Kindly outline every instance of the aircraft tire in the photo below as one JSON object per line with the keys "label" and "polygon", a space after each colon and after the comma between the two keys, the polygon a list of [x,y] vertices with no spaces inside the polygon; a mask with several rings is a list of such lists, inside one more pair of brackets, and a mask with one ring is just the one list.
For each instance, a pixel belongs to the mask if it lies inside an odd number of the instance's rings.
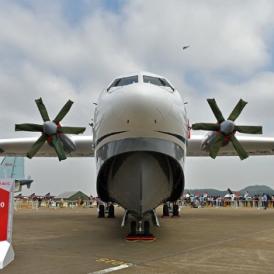
{"label": "aircraft tire", "polygon": [[167,204],[164,204],[163,207],[163,217],[168,217],[169,215],[169,209]]}
{"label": "aircraft tire", "polygon": [[100,204],[102,205],[99,205],[99,207],[98,218],[104,218],[105,216],[105,209],[104,205]]}
{"label": "aircraft tire", "polygon": [[114,211],[115,213],[114,206],[113,204],[110,204],[108,210],[108,218],[115,218],[115,214]]}
{"label": "aircraft tire", "polygon": [[179,216],[179,206],[176,204],[174,204],[173,207],[173,216],[177,216],[175,217]]}
{"label": "aircraft tire", "polygon": [[150,234],[150,222],[148,221],[144,221],[144,234],[145,236],[149,236]]}
{"label": "aircraft tire", "polygon": [[130,226],[130,235],[136,235],[137,229],[137,225],[136,221],[131,221]]}

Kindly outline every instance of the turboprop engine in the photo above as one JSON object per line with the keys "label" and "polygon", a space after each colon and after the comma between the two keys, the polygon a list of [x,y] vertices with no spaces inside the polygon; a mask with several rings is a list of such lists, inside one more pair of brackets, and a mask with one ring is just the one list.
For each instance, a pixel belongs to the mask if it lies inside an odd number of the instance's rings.
{"label": "turboprop engine", "polygon": [[46,141],[50,146],[52,146],[56,153],[59,161],[66,159],[66,153],[69,153],[75,150],[75,145],[73,142],[66,134],[79,134],[85,131],[85,127],[67,127],[61,126],[60,122],[66,115],[69,111],[73,103],[70,99],[67,102],[60,111],[57,115],[54,120],[50,120],[47,110],[41,98],[35,100],[35,101],[43,120],[43,124],[15,124],[15,131],[22,131],[41,132],[41,136],[37,140],[32,146],[27,155],[28,158],[32,158],[41,148]]}
{"label": "turboprop engine", "polygon": [[208,102],[217,120],[217,123],[196,123],[192,125],[192,129],[197,130],[202,130],[213,131],[208,136],[205,141],[202,145],[202,148],[208,150],[211,157],[215,159],[219,152],[220,148],[226,145],[231,142],[235,150],[239,156],[241,160],[245,159],[249,156],[235,135],[236,132],[251,134],[262,134],[262,126],[250,126],[236,125],[235,121],[239,116],[247,103],[241,99],[239,101],[227,119],[224,119],[222,113],[216,103],[215,99],[207,99]]}

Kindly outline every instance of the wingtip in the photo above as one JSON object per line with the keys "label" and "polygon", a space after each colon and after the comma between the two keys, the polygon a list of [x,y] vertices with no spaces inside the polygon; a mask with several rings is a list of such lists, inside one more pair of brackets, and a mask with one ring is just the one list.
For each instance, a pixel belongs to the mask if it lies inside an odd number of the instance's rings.
{"label": "wingtip", "polygon": [[217,156],[218,155],[214,155],[210,153],[209,152],[209,156],[213,159],[215,160]]}
{"label": "wingtip", "polygon": [[249,103],[241,98],[240,101],[246,105],[247,104]]}
{"label": "wingtip", "polygon": [[58,156],[58,158],[59,162],[63,161],[67,159],[67,157],[65,157],[59,158]]}
{"label": "wingtip", "polygon": [[42,100],[41,96],[40,98],[35,99],[36,104],[37,103],[42,101]]}
{"label": "wingtip", "polygon": [[239,156],[240,160],[242,161],[250,157],[248,156],[250,155],[246,155],[244,156]]}

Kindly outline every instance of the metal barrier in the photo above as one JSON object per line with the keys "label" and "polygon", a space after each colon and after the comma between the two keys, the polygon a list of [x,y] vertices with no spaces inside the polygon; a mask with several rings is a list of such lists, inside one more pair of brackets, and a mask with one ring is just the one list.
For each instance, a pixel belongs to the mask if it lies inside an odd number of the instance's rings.
{"label": "metal barrier", "polygon": [[[199,201],[199,199],[195,198],[194,201],[186,200],[183,201],[184,206],[193,206],[194,203],[197,207],[222,207],[243,208],[256,208],[260,209],[261,208],[265,208],[265,206],[261,199],[257,199],[241,200],[237,199],[235,200],[231,200],[219,199],[209,200]],[[274,208],[274,200],[269,200],[267,203],[266,208]]]}
{"label": "metal barrier", "polygon": [[57,201],[44,201],[40,202],[36,200],[37,201],[27,200],[15,200],[14,204],[14,208],[16,211],[22,209],[35,209],[35,210],[39,208],[67,208],[84,207],[88,208],[93,206],[90,202],[86,201],[83,205],[78,205],[78,202],[76,201],[67,201],[63,202]]}
{"label": "metal barrier", "polygon": [[21,200],[15,200],[14,204],[14,208],[16,211],[20,209],[38,209],[38,201]]}

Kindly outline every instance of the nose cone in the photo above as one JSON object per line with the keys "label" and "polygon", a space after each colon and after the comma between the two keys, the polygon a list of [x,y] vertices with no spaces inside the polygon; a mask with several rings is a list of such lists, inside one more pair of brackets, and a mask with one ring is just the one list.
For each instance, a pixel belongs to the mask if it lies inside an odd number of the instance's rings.
{"label": "nose cone", "polygon": [[[110,134],[117,132],[128,132],[127,136],[133,137],[159,137],[159,131],[175,133],[184,136],[184,127],[185,121],[183,100],[177,91],[172,92],[169,89],[150,84],[144,84],[138,83],[113,89],[111,92],[103,92],[98,102],[98,106],[95,115],[95,134],[99,139]],[[117,134],[114,138],[119,138]]]}
{"label": "nose cone", "polygon": [[135,84],[123,87],[119,89],[113,91],[111,95],[112,99],[111,103],[113,112],[112,115],[115,115],[119,120],[123,121],[130,126],[137,128],[153,127],[159,123],[166,118],[168,113],[171,111],[172,105],[171,98],[172,94],[164,88],[146,84]]}

